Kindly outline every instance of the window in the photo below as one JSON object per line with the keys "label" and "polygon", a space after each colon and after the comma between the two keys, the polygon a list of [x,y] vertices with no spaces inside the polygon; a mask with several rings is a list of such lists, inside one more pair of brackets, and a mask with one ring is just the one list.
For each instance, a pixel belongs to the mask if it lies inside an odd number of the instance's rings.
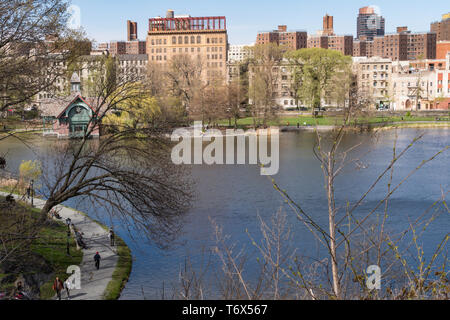
{"label": "window", "polygon": [[197,44],[200,44],[201,42],[201,36],[197,36]]}
{"label": "window", "polygon": [[191,36],[191,44],[195,44],[195,36]]}
{"label": "window", "polygon": [[174,35],[172,38],[172,44],[176,44],[176,38]]}
{"label": "window", "polygon": [[178,44],[182,44],[182,36],[179,36],[178,39]]}

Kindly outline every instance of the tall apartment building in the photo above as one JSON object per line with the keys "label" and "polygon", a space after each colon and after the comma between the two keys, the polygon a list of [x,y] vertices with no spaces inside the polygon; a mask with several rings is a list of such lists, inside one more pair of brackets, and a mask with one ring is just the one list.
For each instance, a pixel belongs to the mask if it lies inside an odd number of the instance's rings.
{"label": "tall apartment building", "polygon": [[353,56],[353,36],[349,35],[336,35],[332,36],[320,35],[309,35],[308,38],[307,48],[320,48],[334,50],[339,51],[346,55]]}
{"label": "tall apartment building", "polygon": [[362,96],[373,102],[373,108],[385,107],[390,105],[389,97],[391,93],[391,86],[390,86],[392,71],[392,61],[388,59],[376,57],[369,58],[365,57],[353,58],[353,71],[356,75],[358,90]]}
{"label": "tall apartment building", "polygon": [[333,27],[333,16],[325,15],[323,19],[323,30],[319,30],[316,35],[308,35],[307,46],[309,48],[320,48],[334,50],[339,51],[346,55],[353,56],[353,36],[349,35],[335,35]]}
{"label": "tall apartment building", "polygon": [[450,41],[450,13],[449,13],[442,15],[442,20],[431,23],[430,31],[436,33],[437,35],[437,41]]}
{"label": "tall apartment building", "polygon": [[428,59],[436,59],[436,33],[407,33],[408,37],[408,49],[407,60],[415,60],[419,58]]}
{"label": "tall apartment building", "polygon": [[262,44],[275,43],[279,45],[284,45],[290,49],[295,50],[301,49],[307,47],[307,31],[288,31],[286,25],[279,25],[277,30],[270,31],[264,32],[259,32],[256,40],[256,44]]}
{"label": "tall apartment building", "polygon": [[196,59],[201,59],[205,68],[205,75],[209,78],[226,76],[227,49],[228,41],[226,25],[226,19],[224,16],[210,17],[192,17],[188,15],[176,16],[172,10],[168,10],[166,18],[158,17],[149,19],[149,29],[147,37],[147,52],[150,62],[162,64],[167,64],[174,56],[184,54]]}
{"label": "tall apartment building", "polygon": [[364,7],[359,9],[359,13],[357,19],[357,38],[359,39],[363,36],[367,37],[367,40],[373,40],[377,36],[383,36],[385,33],[385,20],[382,16],[377,13],[373,7],[367,6],[369,7]]}
{"label": "tall apartment building", "polygon": [[137,55],[146,54],[146,42],[138,40],[137,35],[137,23],[129,20],[127,22],[127,41],[111,41],[109,45],[109,51],[112,56],[121,55]]}

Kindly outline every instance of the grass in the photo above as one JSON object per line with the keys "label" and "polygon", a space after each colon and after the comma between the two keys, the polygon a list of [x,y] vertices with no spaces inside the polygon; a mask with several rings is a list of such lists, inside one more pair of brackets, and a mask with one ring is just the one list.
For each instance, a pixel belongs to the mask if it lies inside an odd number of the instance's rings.
{"label": "grass", "polygon": [[[302,126],[311,126],[315,125],[330,126],[342,124],[343,118],[341,117],[327,117],[327,116],[315,118],[311,116],[282,116],[276,120],[268,121],[268,126],[288,126],[297,126],[297,122]],[[432,121],[438,123],[449,123],[448,118],[444,121],[438,121],[433,117],[415,117],[411,116],[397,117],[389,117],[377,116],[375,117],[357,118],[356,124],[376,124],[398,122],[419,122]],[[237,120],[237,123],[240,128],[251,126],[253,126],[253,118],[249,117]],[[228,126],[229,124],[228,120],[221,120],[218,125],[224,126]],[[351,124],[355,123],[355,120],[352,120]],[[232,127],[234,124],[232,121]]]}
{"label": "grass", "polygon": [[[70,256],[67,255],[67,228],[62,222],[57,222],[53,227],[45,228],[41,231],[41,236],[32,246],[32,251],[42,256],[51,265],[54,270],[54,278],[57,276],[64,280],[70,276],[66,272],[67,268],[72,265],[80,265],[82,260],[83,255],[82,251],[77,250],[74,238],[70,237]],[[53,279],[40,286],[40,298],[46,300],[52,298],[55,294],[52,288],[53,283]]]}
{"label": "grass", "polygon": [[104,295],[104,300],[117,300],[120,296],[121,292],[128,281],[131,272],[132,266],[132,260],[131,251],[122,239],[116,236],[116,245],[117,251],[119,258],[117,263],[116,268],[112,276],[112,280],[109,282]]}
{"label": "grass", "polygon": [[[52,288],[53,280],[57,276],[64,280],[69,276],[66,272],[68,266],[75,265],[80,265],[82,260],[82,252],[76,250],[76,245],[73,237],[69,238],[70,250],[70,256],[67,255],[67,228],[64,223],[56,221],[52,221],[40,228],[37,238],[28,245],[24,246],[20,254],[19,258],[22,264],[26,268],[33,270],[32,273],[42,273],[47,275],[51,275],[51,279],[40,286],[40,299],[50,299],[55,294]],[[40,213],[40,209],[32,208],[19,202],[11,209],[1,216],[1,223],[0,227],[10,225],[16,221],[20,221],[22,226],[19,232],[27,232],[31,231],[38,218]],[[14,285],[15,279],[11,282],[2,284],[2,290],[10,290]],[[41,269],[43,264],[50,266],[51,273],[45,272]],[[13,278],[17,278],[21,274],[13,274]],[[11,228],[5,232],[15,232]],[[2,274],[1,278],[9,275]],[[4,201],[4,197],[0,197],[0,200]],[[42,264],[39,262],[46,262]]]}

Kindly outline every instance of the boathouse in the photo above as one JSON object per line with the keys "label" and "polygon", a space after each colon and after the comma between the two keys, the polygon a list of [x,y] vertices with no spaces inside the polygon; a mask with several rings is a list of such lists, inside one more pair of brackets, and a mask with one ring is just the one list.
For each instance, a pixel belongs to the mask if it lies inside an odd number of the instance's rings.
{"label": "boathouse", "polygon": [[88,130],[94,128],[88,137],[92,138],[99,137],[99,128],[96,119],[96,113],[92,105],[94,98],[84,98],[81,94],[80,78],[75,72],[71,78],[71,94],[66,97],[55,97],[42,102],[40,108],[43,124],[43,136],[55,136],[58,138],[83,138]]}

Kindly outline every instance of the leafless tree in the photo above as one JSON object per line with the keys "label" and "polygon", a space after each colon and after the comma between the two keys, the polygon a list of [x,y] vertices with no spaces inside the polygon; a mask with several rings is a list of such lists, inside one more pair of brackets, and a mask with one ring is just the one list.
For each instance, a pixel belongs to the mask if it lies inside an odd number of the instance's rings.
{"label": "leafless tree", "polygon": [[71,30],[67,27],[68,15],[67,11],[68,3],[62,0],[13,0],[0,2],[0,112],[10,107],[28,103],[42,91],[53,92],[56,87],[55,83],[65,72],[64,65],[69,64],[79,56],[90,51],[90,42],[86,41],[80,31]]}
{"label": "leafless tree", "polygon": [[147,88],[130,74],[125,75],[117,72],[118,65],[112,57],[104,57],[103,65],[92,83],[91,92],[96,92],[91,105],[95,115],[91,119],[80,140],[62,141],[55,145],[53,161],[42,159],[44,169],[46,202],[41,215],[44,220],[52,208],[72,198],[80,198],[104,209],[115,218],[119,219],[126,225],[130,225],[161,245],[165,245],[177,235],[178,227],[182,221],[182,214],[189,205],[190,195],[188,180],[184,169],[173,165],[170,158],[171,143],[166,136],[172,129],[160,121],[157,126],[150,125],[152,119],[158,116],[157,112],[148,115],[149,121],[130,124],[126,121],[102,126],[104,134],[99,140],[90,140],[91,135],[113,113],[130,112],[131,108],[147,108],[149,98]]}

